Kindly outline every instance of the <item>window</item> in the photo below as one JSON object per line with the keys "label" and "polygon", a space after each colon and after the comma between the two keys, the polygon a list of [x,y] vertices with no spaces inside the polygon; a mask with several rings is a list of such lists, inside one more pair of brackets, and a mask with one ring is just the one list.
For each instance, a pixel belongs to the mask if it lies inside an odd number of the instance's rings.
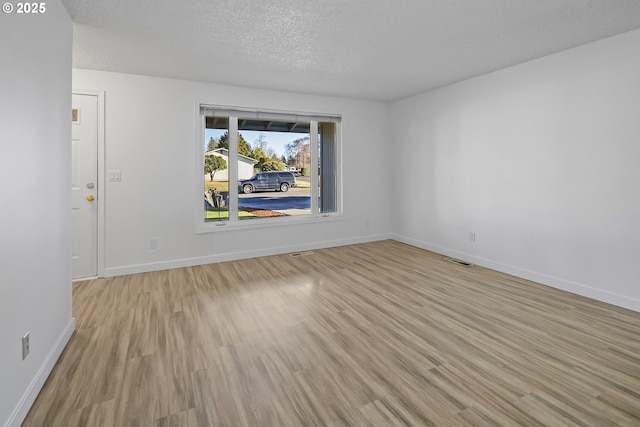
{"label": "window", "polygon": [[340,116],[315,115],[235,109],[200,105],[200,120],[202,140],[198,140],[199,163],[204,173],[204,209],[198,219],[199,229],[216,229],[219,225],[258,224],[308,218],[330,217],[339,214],[339,150]]}

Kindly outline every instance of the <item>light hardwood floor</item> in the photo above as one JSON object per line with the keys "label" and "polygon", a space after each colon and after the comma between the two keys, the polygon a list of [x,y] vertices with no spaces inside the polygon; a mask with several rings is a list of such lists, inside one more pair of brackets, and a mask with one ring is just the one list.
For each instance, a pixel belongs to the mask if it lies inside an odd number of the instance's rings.
{"label": "light hardwood floor", "polygon": [[77,329],[26,419],[24,426],[383,426],[391,425],[476,426],[640,426],[640,314],[478,267],[468,269],[442,261],[442,256],[392,241],[318,250],[307,256],[284,255],[73,283],[73,303]]}

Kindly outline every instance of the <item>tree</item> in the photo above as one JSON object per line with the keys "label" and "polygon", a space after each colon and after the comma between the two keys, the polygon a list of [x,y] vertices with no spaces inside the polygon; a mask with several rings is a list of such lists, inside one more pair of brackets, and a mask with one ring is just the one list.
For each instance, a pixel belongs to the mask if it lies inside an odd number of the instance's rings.
{"label": "tree", "polygon": [[292,163],[298,168],[302,168],[310,164],[310,137],[306,136],[306,137],[298,139],[290,143],[285,145],[286,154],[290,160],[289,164],[291,165]]}
{"label": "tree", "polygon": [[249,156],[250,157],[254,159],[259,161],[262,159],[267,157],[260,146],[256,146],[251,152]]}
{"label": "tree", "polygon": [[264,158],[258,165],[261,171],[282,171],[286,169],[286,167],[283,163],[278,160],[275,160]]}
{"label": "tree", "polygon": [[[246,156],[250,156],[251,150],[249,143],[245,140],[241,133],[238,132],[238,154]],[[220,137],[218,143],[217,148],[224,148],[229,149],[229,136],[227,131]]]}
{"label": "tree", "polygon": [[211,151],[217,148],[217,141],[212,137],[211,137],[208,143],[207,147],[207,151]]}
{"label": "tree", "polygon": [[257,149],[258,147],[260,148],[264,151],[265,151],[268,145],[268,141],[266,141],[266,136],[264,133],[260,133],[258,138],[255,142],[254,140],[254,145]]}
{"label": "tree", "polygon": [[[260,148],[266,157],[270,157],[275,154],[275,150],[267,145],[269,144],[266,138],[266,137],[265,133],[260,133],[258,138],[254,142],[254,151],[256,148]],[[260,160],[256,157],[252,157],[258,160]]]}
{"label": "tree", "polygon": [[276,171],[285,170],[285,166],[276,156],[271,158],[263,152],[263,150],[260,146],[256,146],[252,151],[250,156],[259,162],[254,166],[261,171]]}
{"label": "tree", "polygon": [[227,164],[226,160],[219,156],[212,155],[205,156],[204,168],[204,172],[210,175],[210,181],[213,181],[214,176],[217,171],[227,169]]}

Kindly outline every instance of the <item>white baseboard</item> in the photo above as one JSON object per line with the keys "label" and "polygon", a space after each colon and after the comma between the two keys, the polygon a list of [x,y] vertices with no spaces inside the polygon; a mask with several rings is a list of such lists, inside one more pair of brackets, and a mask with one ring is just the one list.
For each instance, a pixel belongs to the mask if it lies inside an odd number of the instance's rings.
{"label": "white baseboard", "polygon": [[405,236],[393,235],[393,239],[416,247],[438,253],[447,256],[456,258],[498,271],[558,289],[596,300],[638,312],[640,312],[640,299],[618,294],[561,278],[503,263],[498,261],[477,256],[452,249],[438,246],[425,242],[416,240]]}
{"label": "white baseboard", "polygon": [[134,274],[155,271],[229,261],[274,255],[333,247],[391,239],[391,234],[376,234],[355,238],[331,240],[294,245],[290,245],[238,252],[232,252],[201,257],[186,258],[159,262],[108,268],[104,268],[104,277],[111,277],[129,274]]}
{"label": "white baseboard", "polygon": [[75,330],[75,319],[71,318],[69,322],[60,335],[53,346],[31,382],[11,415],[5,424],[5,427],[19,427],[24,420],[61,354]]}

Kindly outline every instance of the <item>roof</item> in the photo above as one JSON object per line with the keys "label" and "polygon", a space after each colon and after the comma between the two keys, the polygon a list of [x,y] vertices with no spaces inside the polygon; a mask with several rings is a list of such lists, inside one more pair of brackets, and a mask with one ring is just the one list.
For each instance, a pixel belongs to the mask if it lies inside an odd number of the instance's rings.
{"label": "roof", "polygon": [[[227,157],[228,159],[229,154],[228,149],[224,148],[216,148],[218,149],[210,150],[204,153],[206,157],[206,155],[223,155]],[[250,157],[239,154],[238,155],[239,159],[247,162],[253,164],[257,164],[258,162],[259,161]]]}

